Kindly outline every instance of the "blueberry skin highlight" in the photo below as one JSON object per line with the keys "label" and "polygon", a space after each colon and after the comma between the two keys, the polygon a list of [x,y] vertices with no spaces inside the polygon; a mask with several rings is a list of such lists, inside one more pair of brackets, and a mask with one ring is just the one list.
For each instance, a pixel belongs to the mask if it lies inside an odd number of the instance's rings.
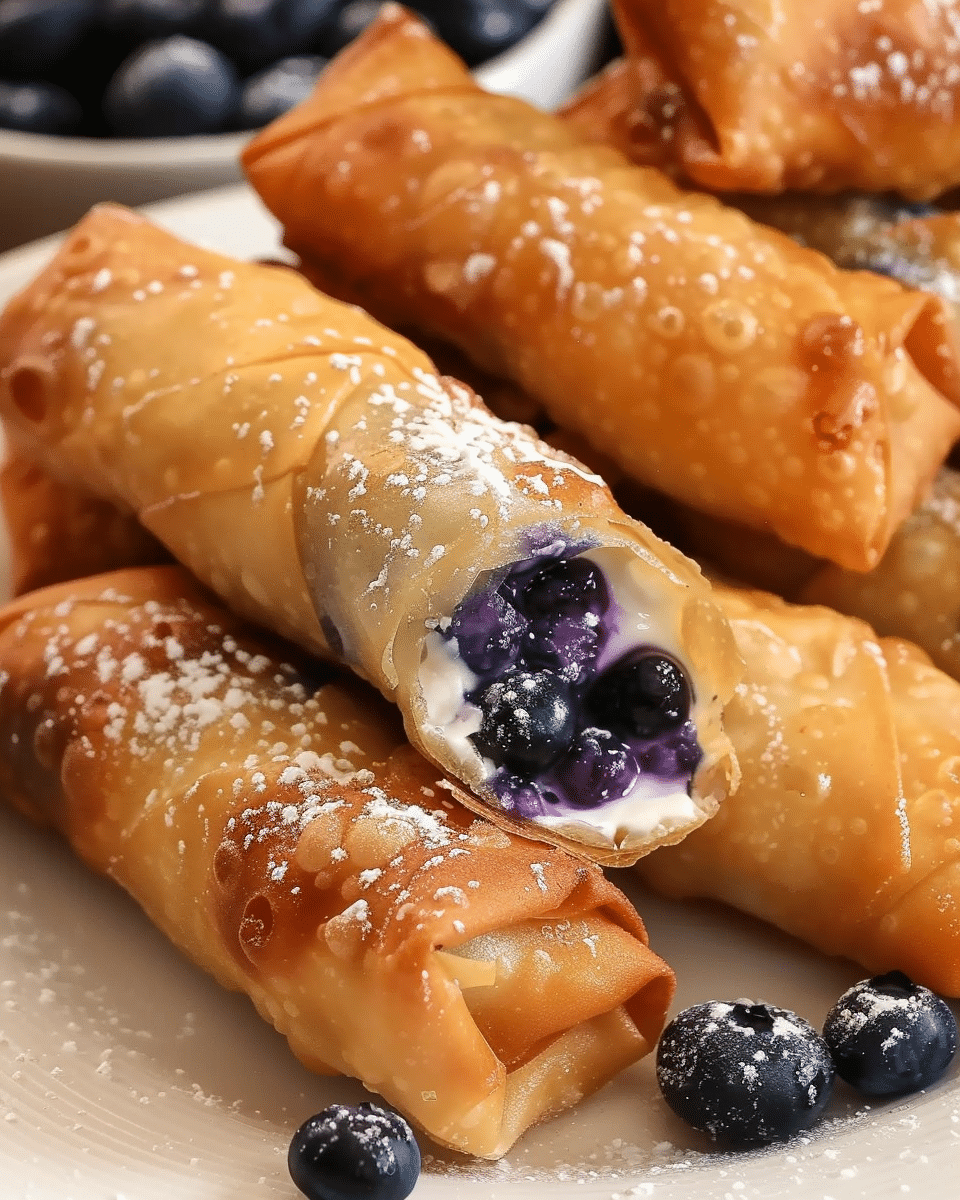
{"label": "blueberry skin highlight", "polygon": [[946,1002],[929,990],[912,982],[904,973],[895,971],[860,982],[843,994],[826,1018],[823,1033],[835,1061],[838,1074],[849,1084],[868,1096],[904,1095],[930,1086],[943,1075],[956,1053],[958,1038],[957,1022]]}
{"label": "blueberry skin highlight", "polygon": [[473,737],[477,749],[483,754],[523,775],[542,771],[558,758],[568,747],[575,733],[576,719],[569,688],[557,673],[546,671],[534,672],[516,671],[488,686],[476,702],[483,715],[481,728]]}
{"label": "blueberry skin highlight", "polygon": [[602,673],[588,694],[586,701],[588,709],[594,714],[597,724],[609,729],[627,741],[651,739],[677,729],[687,720],[691,704],[690,689],[682,669],[670,658],[648,649],[630,651]]}
{"label": "blueberry skin highlight", "polygon": [[218,132],[227,124],[235,109],[238,96],[237,74],[227,57],[206,43],[180,34],[163,40],[147,43],[123,62],[109,83],[103,101],[103,110],[112,132],[120,137],[148,137],[181,136]]}
{"label": "blueberry skin highlight", "polygon": [[743,1149],[784,1141],[813,1126],[823,1113],[832,1093],[836,1070],[824,1039],[811,1025],[791,1012],[762,1003],[712,1001],[683,1010],[665,1029],[657,1049],[657,1078],[666,1103],[683,1120],[727,1149]]}
{"label": "blueberry skin highlight", "polygon": [[65,90],[53,84],[43,83],[7,83],[0,80],[0,128],[39,134],[65,134],[73,132],[78,128],[82,119],[82,111],[78,102]]}
{"label": "blueberry skin highlight", "polygon": [[369,1102],[355,1106],[333,1105],[307,1120],[293,1136],[288,1153],[288,1168],[293,1181],[309,1200],[404,1200],[415,1187],[421,1168],[421,1155],[410,1126],[397,1114]]}
{"label": "blueberry skin highlight", "polygon": [[327,60],[317,56],[297,56],[286,58],[248,78],[242,83],[235,126],[240,129],[252,129],[262,127],[288,111],[310,94]]}

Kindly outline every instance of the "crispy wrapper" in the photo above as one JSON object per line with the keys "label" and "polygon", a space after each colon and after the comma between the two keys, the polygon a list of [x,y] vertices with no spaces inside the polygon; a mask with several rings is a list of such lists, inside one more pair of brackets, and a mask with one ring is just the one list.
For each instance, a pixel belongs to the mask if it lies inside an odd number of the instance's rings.
{"label": "crispy wrapper", "polygon": [[[411,742],[478,793],[467,801],[500,822],[621,866],[662,841],[675,840],[710,815],[734,781],[736,769],[719,717],[740,669],[730,636],[698,568],[618,509],[603,481],[576,461],[538,441],[529,428],[498,421],[466,386],[435,375],[427,355],[356,309],[326,298],[289,269],[242,263],[190,246],[128,211],[106,205],[81,222],[48,268],[6,310],[0,322],[0,409],[21,442],[58,477],[126,508],[237,611],[322,654],[340,658],[400,706]],[[467,735],[481,724],[455,649],[442,636],[464,598],[495,583],[510,570],[581,553],[593,555],[613,595],[620,644],[653,643],[683,666],[694,698],[690,713],[700,757],[664,800],[659,777],[641,773],[615,813],[564,807],[558,816],[522,813],[492,781],[502,777]]]}
{"label": "crispy wrapper", "polygon": [[317,664],[290,666],[284,649],[264,641],[210,598],[177,566],[117,572],[35,592],[0,613],[0,778],[4,797],[33,818],[57,827],[87,864],[119,882],[173,941],[226,986],[246,992],[309,1068],[358,1077],[440,1143],[482,1157],[499,1157],[530,1124],[577,1101],[652,1048],[674,985],[669,968],[648,949],[643,925],[624,896],[595,867],[550,847],[505,833],[453,801],[461,793],[406,744],[392,710],[358,682],[310,681]]}
{"label": "crispy wrapper", "polygon": [[914,0],[891,0],[867,6],[857,0],[818,0],[806,5],[778,5],[765,0],[738,0],[720,5],[712,0],[614,0],[613,10],[628,58],[634,60],[633,126],[645,135],[636,140],[658,163],[667,159],[695,184],[716,191],[896,191],[917,200],[935,196],[960,183],[960,32],[953,3],[927,5]]}
{"label": "crispy wrapper", "polygon": [[747,669],[725,719],[742,765],[741,787],[710,823],[680,844],[650,856],[639,868],[645,880],[667,896],[715,898],[764,919],[828,953],[849,957],[875,972],[900,969],[919,982],[946,995],[960,995],[960,843],[955,835],[960,806],[960,684],[934,667],[922,651],[900,639],[878,639],[868,625],[819,606],[792,606],[770,594],[717,587],[718,597],[730,619]]}
{"label": "crispy wrapper", "polygon": [[170,561],[169,552],[143,528],[132,514],[118,510],[113,504],[53,478],[49,473],[20,453],[12,452],[0,468],[0,491],[11,549],[11,593],[16,596],[39,588],[121,567],[155,565]]}
{"label": "crispy wrapper", "polygon": [[880,634],[904,637],[922,647],[940,669],[960,680],[960,472],[945,466],[938,474],[926,498],[898,530],[880,564],[867,574],[843,571],[832,564],[822,564],[797,593],[805,602],[824,604],[869,622]]}
{"label": "crispy wrapper", "polygon": [[631,167],[615,149],[589,143],[570,124],[514,99],[484,93],[457,59],[408,13],[388,4],[379,19],[335,61],[306,101],[255,137],[244,153],[245,169],[307,271],[340,281],[344,294],[388,321],[454,342],[480,367],[513,380],[543,404],[555,422],[580,434],[639,480],[699,509],[753,526],[771,524],[783,539],[856,570],[877,562],[894,528],[911,510],[959,431],[956,348],[947,305],[873,275],[837,271],[827,260],[709,197],[682,193],[659,172]]}

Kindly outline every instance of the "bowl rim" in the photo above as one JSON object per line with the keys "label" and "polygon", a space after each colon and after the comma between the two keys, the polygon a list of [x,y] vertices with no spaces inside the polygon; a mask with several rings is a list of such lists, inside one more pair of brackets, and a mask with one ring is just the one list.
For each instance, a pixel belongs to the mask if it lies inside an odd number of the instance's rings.
{"label": "bowl rim", "polygon": [[[30,133],[0,129],[0,161],[45,164],[55,160],[59,166],[118,168],[123,167],[160,166],[181,167],[237,159],[245,143],[255,135],[255,130],[205,135],[163,138],[92,138]],[[499,76],[522,67],[528,57],[536,57],[540,45],[551,41],[562,27],[572,23],[585,11],[596,6],[595,0],[556,0],[553,6],[522,41],[474,69],[474,76],[484,85],[486,76]]]}

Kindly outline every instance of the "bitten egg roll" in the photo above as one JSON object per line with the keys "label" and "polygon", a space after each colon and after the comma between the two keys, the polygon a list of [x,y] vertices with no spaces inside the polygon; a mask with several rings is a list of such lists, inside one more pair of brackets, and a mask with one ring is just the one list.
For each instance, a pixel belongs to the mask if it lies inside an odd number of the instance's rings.
{"label": "bitten egg roll", "polygon": [[291,665],[285,648],[265,640],[207,596],[180,567],[169,566],[116,572],[31,593],[0,611],[0,791],[17,809],[60,830],[87,864],[122,884],[170,939],[226,986],[246,992],[309,1068],[358,1077],[441,1144],[483,1157],[501,1156],[530,1124],[577,1101],[652,1048],[672,993],[672,972],[648,948],[643,925],[624,896],[590,863],[498,829],[455,802],[460,792],[406,744],[393,710],[358,681],[346,682],[316,663]]}
{"label": "bitten egg roll", "polygon": [[521,426],[498,421],[466,386],[436,375],[427,355],[355,308],[331,300],[287,268],[242,263],[186,244],[126,210],[105,205],[80,222],[47,268],[0,316],[0,410],[21,446],[56,476],[138,515],[141,523],[238,612],[354,669],[400,707],[411,742],[478,793],[468,801],[499,820],[606,862],[627,863],[659,842],[674,840],[712,814],[737,773],[719,717],[740,669],[731,638],[697,567],[622,512],[601,479]]}
{"label": "bitten egg roll", "polygon": [[668,896],[717,899],[770,922],[827,953],[851,958],[875,973],[898,969],[946,996],[960,992],[960,684],[937,669],[920,649],[901,639],[878,638],[867,624],[823,607],[791,605],[775,596],[717,585],[717,596],[729,617],[745,662],[745,676],[725,715],[742,766],[742,783],[714,820],[677,845],[651,855],[638,868],[647,883]]}
{"label": "bitten egg roll", "polygon": [[660,162],[667,159],[694,184],[715,191],[895,191],[914,199],[929,199],[960,183],[960,27],[954,2],[925,4],[917,0],[890,0],[868,5],[859,0],[819,0],[803,5],[777,4],[767,0],[614,0],[613,11],[627,56],[636,63],[633,125],[646,131],[641,144]]}
{"label": "bitten egg roll", "polygon": [[955,333],[944,302],[865,273],[841,272],[825,259],[709,197],[683,193],[659,172],[632,167],[615,149],[590,143],[560,118],[478,88],[463,64],[408,13],[388,4],[379,19],[325,71],[311,97],[255,137],[244,152],[245,169],[307,271],[340,281],[345,295],[386,320],[454,343],[483,369],[512,380],[543,404],[555,424],[573,430],[641,482],[715,515],[754,526],[770,524],[784,540],[856,570],[876,563],[893,531],[914,505],[959,431]]}

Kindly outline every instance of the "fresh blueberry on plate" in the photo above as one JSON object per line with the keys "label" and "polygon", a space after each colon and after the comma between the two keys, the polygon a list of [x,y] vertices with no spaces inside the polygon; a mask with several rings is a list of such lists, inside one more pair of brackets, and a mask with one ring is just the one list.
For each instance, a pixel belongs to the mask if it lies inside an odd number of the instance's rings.
{"label": "fresh blueberry on plate", "polygon": [[293,1136],[288,1153],[288,1168],[293,1181],[309,1200],[404,1200],[413,1190],[420,1173],[421,1155],[410,1126],[397,1114],[369,1102],[357,1106],[333,1105],[307,1120]]}
{"label": "fresh blueberry on plate", "polygon": [[684,1010],[666,1027],[658,1047],[656,1065],[658,1084],[668,1105],[684,1121],[728,1149],[742,1149],[784,1141],[813,1126],[821,1116],[831,1095],[836,1071],[824,1038],[807,1022],[792,1012],[766,1004],[742,1000],[731,1002],[710,1001]]}
{"label": "fresh blueberry on plate", "polygon": [[236,71],[228,58],[214,47],[202,41],[181,34],[163,40],[147,43],[122,63],[108,85],[103,102],[104,113],[113,134],[123,137],[161,137],[212,133],[221,130],[232,116],[237,104],[238,86]]}
{"label": "fresh blueberry on plate", "polygon": [[835,1061],[838,1074],[856,1089],[870,1096],[886,1096],[910,1093],[932,1085],[943,1075],[955,1054],[958,1038],[957,1023],[949,1006],[933,992],[912,982],[903,972],[895,971],[859,982],[842,995],[828,1015],[822,1032]]}
{"label": "fresh blueberry on plate", "polygon": [[312,90],[327,60],[318,56],[303,55],[285,58],[250,77],[241,84],[240,98],[235,125],[241,129],[256,129],[279,117],[307,97]]}
{"label": "fresh blueberry on plate", "polygon": [[43,134],[66,134],[74,132],[79,126],[82,118],[82,111],[78,102],[65,90],[53,84],[43,83],[9,83],[0,81],[0,128],[21,132]]}

